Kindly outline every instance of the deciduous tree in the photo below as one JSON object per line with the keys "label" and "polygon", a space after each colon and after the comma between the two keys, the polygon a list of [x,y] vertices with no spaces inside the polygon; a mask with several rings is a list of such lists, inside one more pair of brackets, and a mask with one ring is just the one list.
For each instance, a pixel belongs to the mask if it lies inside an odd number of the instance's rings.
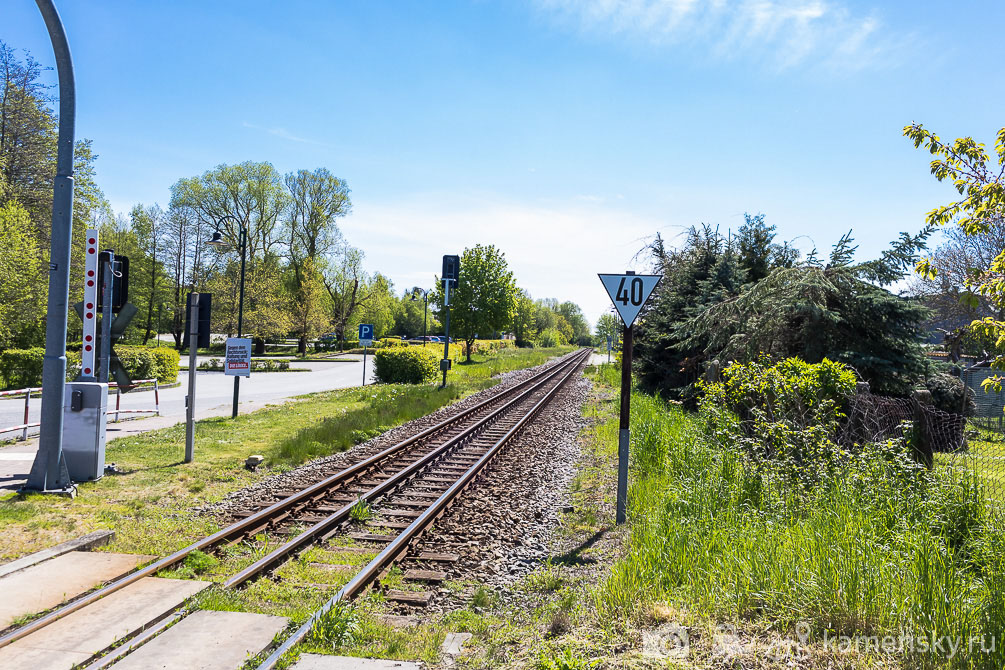
{"label": "deciduous tree", "polygon": [[[452,332],[466,342],[466,356],[470,363],[471,348],[478,336],[491,337],[492,333],[501,330],[511,323],[516,304],[516,286],[504,254],[494,246],[481,244],[463,251],[457,287],[450,292],[450,324]],[[436,302],[442,312],[443,306],[443,293],[442,282],[437,281]]]}
{"label": "deciduous tree", "polygon": [[[904,135],[911,139],[917,147],[925,147],[934,158],[930,164],[930,171],[938,181],[950,181],[961,198],[946,205],[939,206],[926,215],[926,230],[934,226],[951,225],[969,238],[989,234],[1000,221],[1005,220],[1005,126],[997,132],[993,158],[983,145],[970,137],[959,138],[949,143],[919,124],[912,124],[904,127]],[[996,347],[1005,347],[1005,320],[998,315],[1005,306],[1005,248],[1001,248],[987,265],[975,268],[970,279],[966,281],[966,297],[972,305],[979,305],[979,297],[983,298],[999,312],[995,315],[988,315],[971,326],[992,338]],[[924,278],[935,279],[940,271],[932,259],[926,258],[919,262],[916,269]],[[996,368],[1005,370],[1005,356],[998,355],[993,363]],[[1001,377],[990,379],[988,383],[1000,389]]]}

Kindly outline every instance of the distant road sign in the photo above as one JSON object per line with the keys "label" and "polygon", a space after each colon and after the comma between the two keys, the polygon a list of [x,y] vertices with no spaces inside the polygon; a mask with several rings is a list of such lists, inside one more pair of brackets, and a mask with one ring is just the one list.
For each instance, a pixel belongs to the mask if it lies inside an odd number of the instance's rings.
{"label": "distant road sign", "polygon": [[372,346],[374,335],[374,326],[371,324],[359,324],[359,340],[360,346],[367,347]]}
{"label": "distant road sign", "polygon": [[663,275],[606,274],[598,274],[626,328],[631,327],[643,306],[661,279]]}

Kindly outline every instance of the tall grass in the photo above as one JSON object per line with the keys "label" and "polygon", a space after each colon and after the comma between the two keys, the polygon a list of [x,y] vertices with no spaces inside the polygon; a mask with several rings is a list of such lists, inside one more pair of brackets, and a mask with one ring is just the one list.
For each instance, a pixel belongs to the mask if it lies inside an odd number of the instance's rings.
{"label": "tall grass", "polygon": [[[358,389],[333,391],[348,404],[335,414],[300,430],[280,444],[277,460],[290,465],[297,465],[313,458],[345,450],[356,444],[376,436],[397,425],[426,415],[459,398],[466,392],[489,387],[497,381],[491,378],[501,373],[542,364],[551,358],[572,351],[571,346],[551,349],[505,349],[489,355],[475,355],[470,364],[457,364],[449,374],[450,383],[444,388],[428,384],[377,384]],[[324,399],[325,394],[316,394],[317,398]]]}
{"label": "tall grass", "polygon": [[313,458],[345,450],[358,443],[380,434],[397,425],[428,414],[460,396],[460,390],[453,386],[442,388],[429,385],[374,385],[351,391],[338,391],[349,404],[335,414],[300,430],[279,445],[278,460],[296,465]]}
{"label": "tall grass", "polygon": [[897,443],[869,447],[825,481],[808,490],[773,472],[770,465],[752,463],[732,448],[712,443],[699,418],[653,397],[636,393],[632,399],[632,450],[633,482],[629,497],[630,538],[627,555],[617,563],[597,593],[596,604],[601,620],[621,620],[644,614],[648,605],[665,601],[695,615],[736,621],[753,618],[789,631],[796,622],[808,621],[816,635],[869,635],[960,636],[965,648],[969,639],[996,640],[995,652],[983,653],[979,644],[961,650],[951,659],[939,654],[920,654],[911,661],[925,667],[1005,668],[1005,534],[1000,516],[989,512],[982,490],[969,475],[944,469],[931,473],[918,468]]}

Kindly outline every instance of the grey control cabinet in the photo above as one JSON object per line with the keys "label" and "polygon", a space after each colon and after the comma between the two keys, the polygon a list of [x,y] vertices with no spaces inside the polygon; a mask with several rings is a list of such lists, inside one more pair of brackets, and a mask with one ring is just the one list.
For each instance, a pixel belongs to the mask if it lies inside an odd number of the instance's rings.
{"label": "grey control cabinet", "polygon": [[90,481],[103,477],[105,466],[106,417],[108,393],[108,384],[93,382],[68,382],[65,387],[63,414],[63,451],[70,479],[75,482]]}

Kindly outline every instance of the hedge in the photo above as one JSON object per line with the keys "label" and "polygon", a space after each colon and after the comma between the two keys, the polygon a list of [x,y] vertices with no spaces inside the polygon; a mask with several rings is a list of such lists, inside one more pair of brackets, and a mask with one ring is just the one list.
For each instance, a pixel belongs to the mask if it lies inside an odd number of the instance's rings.
{"label": "hedge", "polygon": [[[154,378],[163,383],[177,382],[179,358],[178,351],[168,347],[154,348],[120,345],[115,347],[115,352],[133,380]],[[11,389],[41,386],[44,349],[40,347],[28,349],[10,349],[0,352],[0,380],[4,388]],[[67,351],[67,379],[71,380],[79,376],[81,365],[81,357],[78,344],[77,351]]]}
{"label": "hedge", "polygon": [[377,346],[386,348],[389,347],[402,347],[409,346],[408,342],[399,338],[382,338],[377,341]]}
{"label": "hedge", "polygon": [[40,347],[27,349],[9,349],[0,353],[0,375],[5,389],[14,389],[40,386],[41,382],[45,349]]}
{"label": "hedge", "polygon": [[439,355],[435,350],[412,347],[390,347],[377,349],[374,354],[375,376],[378,382],[387,383],[405,383],[416,384],[435,379],[439,370]]}
{"label": "hedge", "polygon": [[516,344],[515,340],[506,340],[500,339],[492,340],[476,339],[473,344],[472,349],[472,354],[481,353],[491,353],[508,348],[515,348]]}

